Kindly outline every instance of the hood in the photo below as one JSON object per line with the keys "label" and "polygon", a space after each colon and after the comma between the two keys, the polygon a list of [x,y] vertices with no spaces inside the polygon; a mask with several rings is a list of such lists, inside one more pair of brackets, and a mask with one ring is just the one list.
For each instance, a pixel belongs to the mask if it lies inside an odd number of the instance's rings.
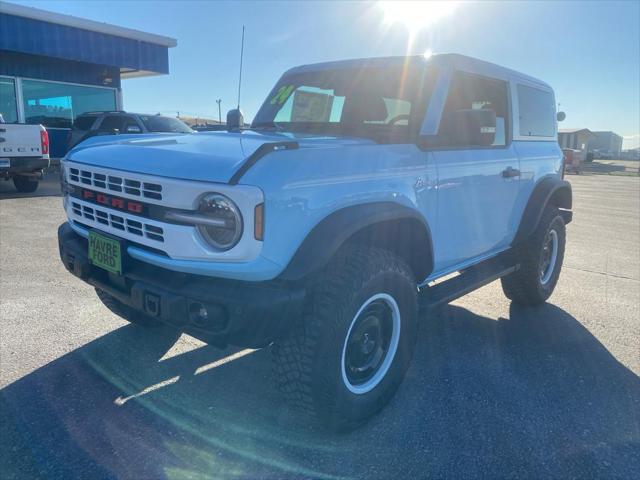
{"label": "hood", "polygon": [[279,133],[265,133],[254,131],[240,132],[209,132],[175,135],[118,135],[116,140],[111,136],[93,137],[83,142],[69,152],[65,158],[75,162],[132,172],[180,179],[223,183],[227,183],[250,155],[265,143],[297,141],[300,148],[311,148],[334,147],[338,145],[371,144],[372,140],[342,137],[325,137]]}

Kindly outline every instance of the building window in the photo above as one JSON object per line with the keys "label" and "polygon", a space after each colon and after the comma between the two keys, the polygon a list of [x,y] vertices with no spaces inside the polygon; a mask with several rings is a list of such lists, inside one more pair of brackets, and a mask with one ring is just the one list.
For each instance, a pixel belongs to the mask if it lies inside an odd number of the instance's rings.
{"label": "building window", "polygon": [[17,123],[18,121],[16,96],[15,81],[13,78],[5,77],[0,77],[0,114],[5,123]]}
{"label": "building window", "polygon": [[112,111],[116,109],[116,95],[114,89],[92,87],[53,82],[30,80],[22,80],[22,91],[25,120],[27,124],[41,124],[46,127],[61,128],[71,128],[72,123],[78,115],[90,111]]}
{"label": "building window", "polygon": [[522,85],[517,86],[518,95],[520,130],[520,136],[526,136],[555,137],[555,108],[552,95],[550,92]]}

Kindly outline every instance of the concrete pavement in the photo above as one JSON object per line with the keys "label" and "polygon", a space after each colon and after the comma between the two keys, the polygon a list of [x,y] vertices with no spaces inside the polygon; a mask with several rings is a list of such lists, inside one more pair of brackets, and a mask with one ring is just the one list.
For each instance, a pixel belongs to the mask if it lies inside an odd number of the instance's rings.
{"label": "concrete pavement", "polygon": [[[569,226],[565,265],[556,291],[547,305],[532,310],[510,306],[497,281],[441,310],[440,315],[423,319],[415,357],[403,385],[388,407],[363,428],[347,435],[333,435],[308,427],[304,418],[289,409],[274,389],[268,348],[254,352],[218,351],[184,335],[179,340],[171,330],[145,330],[122,321],[101,305],[90,288],[67,273],[58,259],[55,228],[64,220],[60,198],[51,195],[12,199],[12,184],[0,184],[0,419],[0,470],[3,478],[128,478],[132,479],[269,478],[520,478],[637,478],[640,474],[640,184],[638,177],[569,176],[574,189],[574,222]],[[38,193],[56,194],[56,180],[50,179]]]}

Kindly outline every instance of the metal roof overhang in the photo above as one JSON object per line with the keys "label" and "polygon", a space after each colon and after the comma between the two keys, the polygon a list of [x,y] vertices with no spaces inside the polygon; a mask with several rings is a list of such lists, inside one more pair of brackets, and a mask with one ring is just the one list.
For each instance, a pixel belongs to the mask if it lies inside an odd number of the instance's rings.
{"label": "metal roof overhang", "polygon": [[56,58],[118,68],[122,78],[162,74],[169,74],[168,57],[168,48],[176,46],[176,40],[169,38],[111,25],[2,2],[0,6],[0,50],[4,50],[45,57]]}
{"label": "metal roof overhang", "polygon": [[560,134],[564,134],[585,133],[590,136],[596,136],[596,134],[588,129],[586,128],[578,128],[576,129],[559,129],[558,132]]}

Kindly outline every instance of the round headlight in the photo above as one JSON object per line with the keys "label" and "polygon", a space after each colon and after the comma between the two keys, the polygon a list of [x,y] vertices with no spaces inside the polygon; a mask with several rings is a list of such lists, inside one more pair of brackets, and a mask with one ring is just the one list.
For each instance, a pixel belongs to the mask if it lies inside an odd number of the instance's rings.
{"label": "round headlight", "polygon": [[242,217],[240,211],[234,202],[226,196],[216,193],[210,193],[203,196],[199,203],[199,213],[214,220],[207,224],[203,223],[198,225],[198,230],[206,242],[215,248],[221,250],[228,250],[237,244],[242,234],[243,226]]}

